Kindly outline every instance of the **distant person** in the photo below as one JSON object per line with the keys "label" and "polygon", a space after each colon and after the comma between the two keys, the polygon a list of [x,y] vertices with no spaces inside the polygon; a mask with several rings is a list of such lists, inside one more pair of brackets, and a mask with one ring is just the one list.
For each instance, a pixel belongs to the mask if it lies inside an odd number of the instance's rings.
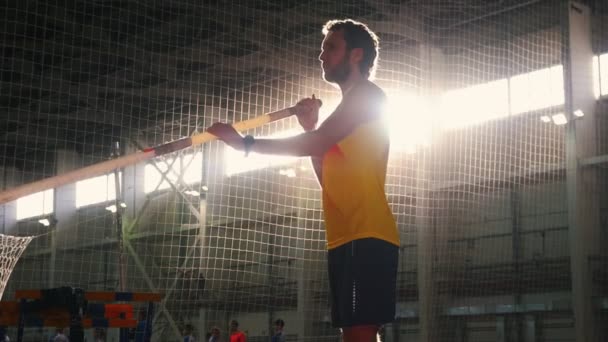
{"label": "distant person", "polygon": [[[147,315],[146,311],[143,310],[139,312],[138,317],[138,322],[135,331],[134,337],[135,337],[134,341],[137,342],[150,342],[151,336],[151,327],[147,327]],[[147,338],[144,337],[147,335]]]}
{"label": "distant person", "polygon": [[208,341],[209,342],[219,342],[220,340],[220,329],[217,327],[212,327]]}
{"label": "distant person", "polygon": [[190,324],[186,324],[184,328],[184,332],[183,333],[184,335],[183,342],[196,342],[193,334],[194,330],[194,327]]}
{"label": "distant person", "polygon": [[0,342],[10,342],[10,339],[7,333],[7,328],[4,326],[0,326]]}
{"label": "distant person", "polygon": [[96,328],[94,334],[94,342],[105,342],[106,340],[106,333],[105,329],[101,328]]}
{"label": "distant person", "polygon": [[271,342],[285,342],[285,337],[283,329],[284,329],[285,322],[281,319],[277,319],[274,323],[274,333],[271,339]]}
{"label": "distant person", "polygon": [[247,339],[245,334],[243,332],[238,329],[239,325],[238,321],[234,320],[233,319],[230,323],[230,342],[246,342]]}
{"label": "distant person", "polygon": [[59,328],[56,330],[56,334],[54,337],[52,341],[55,342],[69,342],[69,341],[68,337],[64,334],[64,330],[63,328]]}

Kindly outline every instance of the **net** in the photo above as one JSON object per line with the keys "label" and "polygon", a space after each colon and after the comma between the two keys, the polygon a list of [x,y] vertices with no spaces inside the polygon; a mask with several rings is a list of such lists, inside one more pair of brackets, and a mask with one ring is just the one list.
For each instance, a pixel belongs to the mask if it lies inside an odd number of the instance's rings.
{"label": "net", "polygon": [[1,234],[0,235],[0,298],[2,298],[3,293],[9,278],[19,258],[33,238],[30,236],[24,237],[12,236]]}
{"label": "net", "polygon": [[[583,1],[591,10],[592,31],[588,38],[597,57],[595,73],[583,78],[571,60],[584,50],[572,47],[587,39],[572,39],[570,16],[577,12],[568,1],[395,0],[295,1],[78,1],[15,1],[0,8],[2,62],[0,68],[0,165],[5,189],[201,132],[215,121],[239,121],[290,106],[311,93],[323,100],[322,117],[326,117],[341,99],[339,91],[322,80],[318,59],[322,25],[329,19],[350,17],[368,23],[381,39],[380,63],[374,81],[388,93],[392,144],[386,188],[401,238],[396,321],[382,329],[386,341],[583,340],[580,326],[601,341],[607,311],[606,232],[605,158],[591,158],[606,154],[605,96],[608,92],[607,10],[604,1]],[[269,340],[275,319],[283,318],[288,341],[337,341],[340,331],[331,327],[325,240],[320,190],[308,159],[242,155],[215,141],[3,205],[4,234],[39,236],[21,256],[7,285],[5,299],[10,299],[15,290],[73,286],[88,290],[161,292],[164,300],[155,309],[153,332],[155,341],[181,341],[185,325],[193,324],[198,341],[215,325],[227,337],[229,320],[238,320],[249,341]],[[247,132],[258,137],[286,136],[300,132],[295,119],[287,119]],[[597,107],[573,123],[581,89],[597,82]],[[49,331],[30,328],[24,336],[31,341],[47,340]],[[52,222],[48,227],[38,222],[45,218]]]}

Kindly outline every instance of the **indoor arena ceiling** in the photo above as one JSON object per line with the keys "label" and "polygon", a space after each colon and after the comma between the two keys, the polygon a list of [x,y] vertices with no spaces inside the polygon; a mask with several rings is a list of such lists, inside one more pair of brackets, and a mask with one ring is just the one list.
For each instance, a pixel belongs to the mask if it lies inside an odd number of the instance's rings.
{"label": "indoor arena ceiling", "polygon": [[[231,107],[227,100],[240,92],[255,92],[255,86],[264,85],[270,86],[279,80],[296,80],[299,76],[273,59],[284,49],[300,49],[298,63],[318,67],[316,59],[320,42],[320,25],[328,19],[349,16],[366,20],[374,27],[392,27],[404,18],[399,13],[410,12],[426,20],[427,28],[441,29],[513,8],[530,5],[539,1],[505,0],[341,0],[224,1],[220,0],[193,1],[128,1],[23,1],[6,2],[0,10],[1,25],[0,105],[0,150],[5,160],[25,160],[25,153],[35,153],[43,146],[75,149],[85,152],[96,145],[111,146],[111,142],[102,139],[121,136],[125,127],[138,130],[171,129],[172,125],[179,126],[184,118],[166,113],[197,113],[193,93],[216,98],[215,107]],[[411,44],[411,40],[398,33],[379,30],[379,36],[387,41]],[[101,141],[87,142],[102,137]]]}

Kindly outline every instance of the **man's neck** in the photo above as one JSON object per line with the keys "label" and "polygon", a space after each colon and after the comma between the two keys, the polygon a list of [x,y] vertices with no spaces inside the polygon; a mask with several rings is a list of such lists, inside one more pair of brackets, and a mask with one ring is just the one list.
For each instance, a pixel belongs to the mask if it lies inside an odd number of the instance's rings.
{"label": "man's neck", "polygon": [[358,72],[356,72],[352,71],[346,81],[339,83],[339,86],[342,93],[342,97],[344,97],[357,85],[367,80]]}

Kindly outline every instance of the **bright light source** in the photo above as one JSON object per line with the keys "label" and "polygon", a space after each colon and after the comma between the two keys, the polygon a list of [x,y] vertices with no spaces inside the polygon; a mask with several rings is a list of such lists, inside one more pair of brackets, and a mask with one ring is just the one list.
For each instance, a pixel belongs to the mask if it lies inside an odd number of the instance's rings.
{"label": "bright light source", "polygon": [[209,190],[208,186],[204,185],[201,189],[206,192]]}
{"label": "bright light source", "polygon": [[38,220],[39,223],[46,227],[50,226],[50,222],[49,219],[45,218],[43,219]]}
{"label": "bright light source", "polygon": [[[117,210],[116,205],[113,204],[105,208],[105,210],[107,210],[113,213],[116,213]],[[126,204],[123,202],[124,203],[120,203],[120,207],[125,208],[126,208]]]}
{"label": "bright light source", "polygon": [[426,146],[430,143],[432,128],[432,116],[430,112],[428,100],[424,97],[405,92],[397,91],[394,92],[388,91],[388,102],[386,112],[388,123],[387,123],[390,134],[391,146],[391,151],[403,151],[409,153],[415,152],[417,146]]}
{"label": "bright light source", "polygon": [[199,197],[200,195],[201,194],[197,191],[193,190],[188,190],[184,192],[184,194],[189,195],[195,197]]}
{"label": "bright light source", "polygon": [[540,120],[545,123],[547,123],[551,122],[551,118],[549,116],[545,115],[544,115],[540,117]]}
{"label": "bright light source", "polygon": [[582,110],[578,109],[579,110],[575,110],[573,114],[578,117],[582,117],[584,116],[584,112]]}
{"label": "bright light source", "polygon": [[559,125],[563,125],[567,123],[568,122],[566,116],[562,113],[558,113],[560,114],[553,115],[552,118],[554,124]]}

